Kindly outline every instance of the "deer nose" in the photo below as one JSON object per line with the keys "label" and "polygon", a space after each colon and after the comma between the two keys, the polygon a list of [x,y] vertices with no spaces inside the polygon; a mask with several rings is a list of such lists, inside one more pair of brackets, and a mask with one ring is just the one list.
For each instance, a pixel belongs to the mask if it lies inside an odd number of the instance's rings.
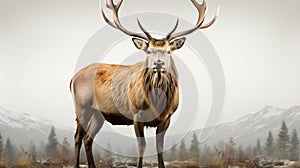
{"label": "deer nose", "polygon": [[158,59],[159,60],[155,61],[154,62],[155,69],[162,69],[164,64],[166,64],[164,62]]}
{"label": "deer nose", "polygon": [[165,63],[159,59],[156,61],[154,61],[154,65],[164,65]]}

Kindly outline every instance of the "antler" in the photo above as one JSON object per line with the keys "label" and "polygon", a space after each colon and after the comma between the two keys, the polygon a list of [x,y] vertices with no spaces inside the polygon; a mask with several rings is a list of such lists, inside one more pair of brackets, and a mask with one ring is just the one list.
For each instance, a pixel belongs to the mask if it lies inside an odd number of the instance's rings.
{"label": "antler", "polygon": [[114,4],[113,0],[110,0],[110,2],[109,4],[106,0],[106,7],[112,11],[113,21],[113,22],[109,20],[106,16],[101,4],[101,12],[104,19],[109,25],[115,28],[120,30],[124,33],[130,36],[137,37],[148,41],[148,40],[152,39],[151,35],[144,29],[138,19],[138,24],[139,26],[145,34],[133,32],[128,30],[124,27],[122,25],[120,22],[118,14],[119,9],[123,1],[124,0],[120,0],[117,4]]}
{"label": "antler", "polygon": [[197,1],[195,0],[191,0],[194,5],[197,9],[199,14],[197,23],[196,24],[193,28],[180,32],[176,33],[172,35],[172,33],[176,30],[178,23],[176,23],[176,25],[174,29],[168,34],[166,38],[170,41],[178,37],[187,35],[191,33],[192,33],[198,29],[203,29],[208,27],[212,25],[216,20],[218,15],[219,9],[219,7],[216,14],[214,18],[209,22],[203,25],[203,23],[205,19],[206,10],[207,6],[206,4],[206,0],[203,0],[203,3],[201,4],[197,3]]}
{"label": "antler", "polygon": [[179,20],[177,17],[176,23],[174,27],[171,31],[171,33],[170,31],[166,37],[166,39],[169,39],[173,33],[174,33],[178,26]]}

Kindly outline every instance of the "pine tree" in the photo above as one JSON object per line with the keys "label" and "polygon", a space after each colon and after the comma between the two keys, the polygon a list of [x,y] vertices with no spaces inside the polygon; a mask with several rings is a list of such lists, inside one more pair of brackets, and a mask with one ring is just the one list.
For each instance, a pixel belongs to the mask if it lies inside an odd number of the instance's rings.
{"label": "pine tree", "polygon": [[1,133],[0,134],[0,162],[3,157],[3,149],[4,151],[3,146],[3,141]]}
{"label": "pine tree", "polygon": [[36,147],[32,140],[31,139],[29,146],[29,152],[30,158],[32,161],[36,161],[37,157],[37,154]]}
{"label": "pine tree", "polygon": [[50,133],[48,137],[47,152],[47,156],[48,158],[53,160],[57,159],[58,149],[58,142],[56,137],[55,128],[52,126]]}
{"label": "pine tree", "polygon": [[273,157],[274,155],[274,140],[273,135],[271,131],[269,131],[265,146],[265,152],[268,157]]}
{"label": "pine tree", "polygon": [[282,125],[278,135],[277,143],[278,151],[278,155],[280,159],[288,159],[288,150],[289,140],[288,129],[286,125],[285,121],[282,121]]}
{"label": "pine tree", "polygon": [[7,137],[6,144],[4,150],[5,159],[8,161],[13,161],[15,158],[16,153],[15,149],[12,144],[9,137],[8,139]]}
{"label": "pine tree", "polygon": [[244,154],[243,146],[240,144],[238,148],[238,154],[237,152],[238,156],[237,154],[237,160],[240,162],[238,163],[243,163],[245,161],[246,157],[245,152]]}
{"label": "pine tree", "polygon": [[253,155],[252,149],[253,149],[251,145],[248,145],[245,151],[246,151],[246,157],[250,159],[252,159],[256,156]]}
{"label": "pine tree", "polygon": [[202,152],[200,156],[201,156],[201,161],[203,162],[207,162],[211,156],[212,154],[212,150],[210,146],[206,144],[205,144],[203,148]]}
{"label": "pine tree", "polygon": [[294,161],[298,161],[299,159],[299,141],[297,133],[297,132],[294,128],[291,141],[290,154],[290,160]]}
{"label": "pine tree", "polygon": [[187,159],[187,155],[186,146],[184,140],[182,140],[180,145],[179,148],[179,160],[183,160],[182,161]]}
{"label": "pine tree", "polygon": [[193,135],[193,138],[191,142],[190,151],[189,149],[190,153],[190,156],[191,158],[197,160],[195,161],[199,161],[200,154],[200,150],[199,148],[200,142],[199,142],[197,137],[195,132]]}
{"label": "pine tree", "polygon": [[176,155],[178,155],[177,152],[177,146],[178,145],[174,144],[171,149],[172,157],[173,155],[174,160],[176,160],[178,156]]}
{"label": "pine tree", "polygon": [[178,156],[176,155],[178,155],[177,152],[177,145],[173,143],[173,144],[170,150],[167,155],[167,159],[170,161],[172,161],[176,160]]}
{"label": "pine tree", "polygon": [[256,154],[257,156],[261,156],[262,152],[261,146],[260,139],[257,139],[257,142],[255,150],[256,150]]}

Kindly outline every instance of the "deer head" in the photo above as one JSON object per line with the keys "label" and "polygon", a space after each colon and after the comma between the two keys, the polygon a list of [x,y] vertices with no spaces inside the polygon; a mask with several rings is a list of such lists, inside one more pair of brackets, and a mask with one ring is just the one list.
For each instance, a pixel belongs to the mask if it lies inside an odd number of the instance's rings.
{"label": "deer head", "polygon": [[203,0],[203,4],[199,4],[196,0],[191,0],[194,5],[198,11],[198,19],[196,25],[190,29],[175,33],[176,29],[177,29],[179,20],[177,19],[176,23],[173,29],[169,32],[165,38],[160,39],[156,39],[152,37],[148,31],[143,27],[138,19],[137,20],[138,25],[143,32],[144,33],[138,33],[130,31],[123,27],[119,19],[118,12],[123,1],[124,0],[120,0],[117,4],[114,4],[113,0],[110,0],[110,3],[106,2],[106,7],[112,11],[113,21],[110,21],[106,16],[102,7],[101,9],[102,15],[105,21],[111,26],[119,30],[128,35],[133,37],[133,42],[137,48],[144,51],[147,55],[147,60],[146,60],[148,68],[152,68],[154,72],[163,72],[167,71],[172,63],[172,57],[171,59],[172,52],[180,48],[184,45],[186,38],[181,36],[184,36],[190,34],[199,29],[203,29],[208,27],[212,25],[216,21],[218,13],[215,16],[209,23],[203,24],[205,17],[206,10],[207,6],[206,4],[206,0]]}

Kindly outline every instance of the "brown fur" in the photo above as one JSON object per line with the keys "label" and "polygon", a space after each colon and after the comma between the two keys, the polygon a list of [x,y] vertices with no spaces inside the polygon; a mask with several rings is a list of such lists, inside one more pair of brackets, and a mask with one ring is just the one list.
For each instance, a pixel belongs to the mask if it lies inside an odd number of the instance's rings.
{"label": "brown fur", "polygon": [[153,39],[150,41],[150,45],[156,48],[160,47],[164,47],[167,46],[168,42],[167,40],[159,39]]}
{"label": "brown fur", "polygon": [[[145,137],[142,129],[144,126],[157,127],[157,141],[158,149],[159,167],[163,167],[163,161],[161,152],[162,148],[164,134],[169,125],[171,116],[177,109],[179,101],[178,83],[177,70],[171,57],[171,65],[168,72],[156,73],[153,70],[146,67],[147,60],[130,66],[106,64],[92,64],[84,68],[75,75],[71,81],[70,88],[73,94],[78,127],[75,136],[75,147],[76,165],[77,168],[79,156],[78,152],[81,146],[81,140],[84,140],[89,166],[94,168],[94,164],[91,147],[93,143],[93,139],[103,125],[104,119],[114,125],[133,125],[134,123],[137,137]],[[138,162],[139,168],[142,164],[142,157],[146,142],[142,139],[138,139],[139,149],[139,158]],[[135,120],[139,117],[140,121]],[[141,124],[135,124],[137,122]]]}
{"label": "brown fur", "polygon": [[[113,115],[123,115],[133,121],[133,115],[139,110],[148,110],[148,113],[155,113],[152,111],[157,111],[156,106],[159,106],[160,98],[164,98],[155,95],[154,90],[155,88],[159,89],[166,94],[167,104],[162,113],[157,117],[157,121],[165,118],[169,115],[166,113],[172,113],[177,109],[178,103],[178,89],[177,72],[174,64],[171,68],[172,72],[167,72],[156,76],[153,70],[144,67],[144,61],[131,66],[103,64],[93,64],[83,69],[77,73],[71,81],[73,84],[75,101],[83,102],[82,106],[93,105],[99,106],[97,110],[105,117]],[[90,87],[88,88],[94,90],[93,100],[87,101],[81,100],[87,97],[79,98],[78,97],[80,93],[80,88]],[[110,118],[109,123],[120,125],[126,125],[130,122],[121,117],[116,117],[115,121]],[[145,123],[145,125],[154,127],[158,125],[151,123]],[[120,119],[124,120],[123,124]],[[127,79],[129,75],[131,79]],[[148,94],[153,94],[152,97]]]}

